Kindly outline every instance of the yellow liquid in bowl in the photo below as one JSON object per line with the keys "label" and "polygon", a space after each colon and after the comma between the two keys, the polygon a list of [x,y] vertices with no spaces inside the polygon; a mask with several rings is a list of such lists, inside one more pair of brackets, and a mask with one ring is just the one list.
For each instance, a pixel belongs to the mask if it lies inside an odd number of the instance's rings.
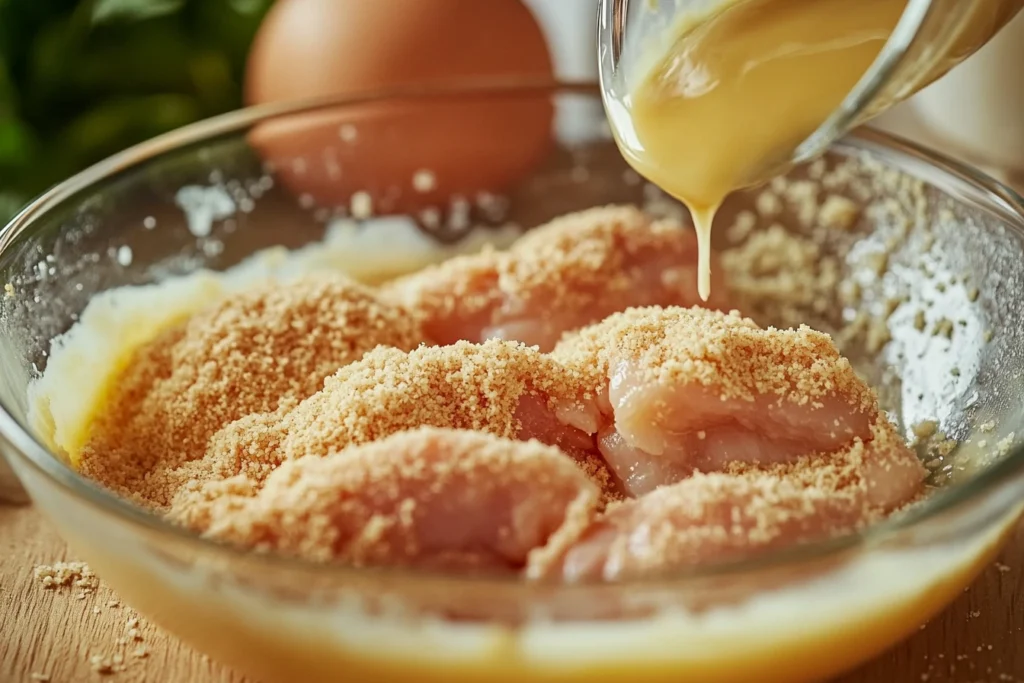
{"label": "yellow liquid in bowl", "polygon": [[641,621],[536,623],[517,628],[372,616],[341,606],[298,605],[281,602],[264,593],[202,578],[201,570],[160,563],[155,557],[125,554],[72,530],[73,520],[64,517],[56,523],[82,555],[127,602],[198,649],[264,683],[347,680],[412,683],[557,682],[601,683],[666,682],[723,683],[754,681],[797,683],[824,680],[871,658],[906,637],[955,598],[996,555],[1017,517],[985,536],[957,546],[914,551],[876,551],[813,581],[756,596],[746,603],[713,609],[704,614],[669,613]]}

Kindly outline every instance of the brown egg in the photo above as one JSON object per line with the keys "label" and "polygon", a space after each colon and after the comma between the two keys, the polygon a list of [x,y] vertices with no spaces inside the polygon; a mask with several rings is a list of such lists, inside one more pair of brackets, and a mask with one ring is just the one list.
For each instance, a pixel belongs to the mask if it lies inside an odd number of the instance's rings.
{"label": "brown egg", "polygon": [[[358,191],[368,193],[377,211],[406,211],[446,202],[455,194],[471,197],[481,192],[499,193],[525,176],[550,150],[553,106],[548,96],[524,97],[410,98],[337,108],[263,123],[250,134],[250,142],[277,171],[278,179],[294,192],[309,195],[320,204],[346,205]],[[256,37],[247,68],[246,99],[253,104],[340,94],[360,94],[415,85],[497,80],[552,78],[552,62],[544,34],[528,7],[519,0],[278,0]]]}

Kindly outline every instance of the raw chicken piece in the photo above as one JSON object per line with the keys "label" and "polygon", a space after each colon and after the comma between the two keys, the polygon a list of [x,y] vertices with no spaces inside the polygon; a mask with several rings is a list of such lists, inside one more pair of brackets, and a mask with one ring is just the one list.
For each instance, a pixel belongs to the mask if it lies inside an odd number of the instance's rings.
{"label": "raw chicken piece", "polygon": [[[564,339],[552,356],[584,375],[593,393],[607,397],[597,402],[604,414],[598,437],[599,449],[630,495],[640,495],[690,476],[696,471],[720,471],[735,463],[766,464],[787,462],[799,456],[831,452],[871,437],[871,427],[880,413],[873,393],[855,374],[848,361],[841,357],[828,336],[805,327],[795,330],[762,329],[747,318],[697,308],[631,309]],[[924,469],[902,443],[899,461],[919,483]],[[894,489],[889,495],[902,500],[906,492]]]}
{"label": "raw chicken piece", "polygon": [[[280,462],[307,456],[327,456],[351,445],[362,444],[422,426],[483,431],[502,437],[524,440],[533,439],[562,448],[610,493],[617,487],[596,449],[591,435],[597,428],[599,412],[585,393],[580,375],[565,368],[549,356],[516,342],[489,341],[479,345],[463,342],[443,347],[421,347],[408,353],[381,346],[327,379],[322,390],[288,411],[248,417],[235,423],[214,440],[222,449],[211,454],[227,477],[241,472],[260,481]],[[251,453],[272,453],[273,463],[254,459]]]}
{"label": "raw chicken piece", "polygon": [[[696,239],[693,230],[677,223],[655,220],[634,207],[603,207],[565,216],[528,233],[505,252],[491,251],[455,258],[384,286],[381,295],[417,313],[428,336],[439,344],[450,344],[461,339],[477,342],[490,338],[517,340],[549,351],[565,332],[590,324],[631,306],[700,304],[696,288]],[[707,305],[711,307],[723,306],[724,283],[716,282],[711,289],[716,295]]]}
{"label": "raw chicken piece", "polygon": [[[872,478],[875,471],[866,463],[891,460],[890,455],[902,452],[900,440],[882,416],[872,429],[874,439],[858,443],[839,453],[767,468],[738,469],[727,473],[698,474],[635,499],[616,504],[582,533],[575,523],[566,527],[577,531],[577,541],[567,541],[567,534],[560,534],[549,548],[534,553],[526,574],[534,578],[557,576],[569,581],[589,579],[615,580],[654,575],[689,566],[734,561],[773,549],[850,533],[882,518],[898,506],[893,500],[881,501]],[[917,478],[914,489],[919,492],[921,480]],[[898,504],[910,502],[904,497]]]}
{"label": "raw chicken piece", "polygon": [[225,482],[220,495],[207,498],[206,536],[320,562],[336,561],[359,566],[410,566],[460,570],[517,571],[524,566],[530,551],[545,544],[561,528],[573,528],[592,520],[600,492],[576,466],[556,449],[534,441],[518,442],[483,433],[423,427],[368,444],[351,447],[325,458],[306,457],[280,465],[258,493],[230,489],[235,482]]}

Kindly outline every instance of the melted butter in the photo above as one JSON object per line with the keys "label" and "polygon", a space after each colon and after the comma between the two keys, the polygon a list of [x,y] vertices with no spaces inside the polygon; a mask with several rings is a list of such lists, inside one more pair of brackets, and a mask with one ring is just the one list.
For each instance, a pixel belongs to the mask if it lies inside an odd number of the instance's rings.
{"label": "melted butter", "polygon": [[[879,55],[906,7],[906,0],[723,0],[710,11],[685,13],[673,27],[668,50],[648,62],[654,65],[622,104],[626,117],[610,110],[620,148],[634,169],[690,207],[700,245],[699,293],[706,300],[710,293],[710,235],[715,213],[727,195],[734,190],[757,184],[784,170],[790,164],[794,150],[836,110]],[[978,1],[949,42],[899,95],[911,95],[985,42],[1020,9],[1020,0]]]}

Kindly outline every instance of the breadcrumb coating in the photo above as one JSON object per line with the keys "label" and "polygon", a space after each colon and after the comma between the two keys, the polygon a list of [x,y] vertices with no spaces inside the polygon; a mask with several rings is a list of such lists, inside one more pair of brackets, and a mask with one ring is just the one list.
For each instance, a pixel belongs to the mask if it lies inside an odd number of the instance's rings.
{"label": "breadcrumb coating", "polygon": [[642,495],[661,485],[674,483],[699,471],[720,471],[733,462],[762,463],[785,462],[809,453],[828,452],[848,446],[855,438],[867,438],[879,408],[874,394],[838,353],[828,336],[804,327],[794,330],[763,329],[734,312],[728,314],[694,307],[690,309],[649,307],[622,312],[562,340],[552,356],[585,377],[588,390],[598,396],[602,415],[597,441],[599,449],[630,495]]}
{"label": "breadcrumb coating", "polygon": [[[597,321],[614,312],[636,305],[693,305],[701,302],[696,290],[696,236],[691,228],[675,222],[656,219],[634,207],[608,206],[566,215],[527,233],[507,251],[489,251],[454,258],[391,283],[383,289],[383,296],[413,311],[421,319],[428,335],[439,343],[449,344],[462,339],[478,342],[488,338],[515,339],[548,351],[563,333]],[[708,306],[724,306],[722,282],[714,288],[718,294]]]}
{"label": "breadcrumb coating", "polygon": [[[586,411],[589,402],[578,374],[568,370],[549,356],[518,343],[493,340],[480,344],[461,342],[445,347],[421,347],[407,353],[394,348],[378,347],[325,380],[323,389],[290,409],[247,416],[227,426],[212,439],[207,461],[223,478],[240,473],[260,482],[282,462],[308,456],[324,457],[348,447],[378,440],[402,431],[425,426],[478,431],[513,439],[535,438],[561,446],[608,490],[611,479],[589,436],[554,419],[554,411]],[[552,416],[539,424],[536,415],[524,415],[524,407]]]}
{"label": "breadcrumb coating", "polygon": [[856,375],[848,360],[841,356],[828,335],[803,326],[793,330],[763,329],[734,310],[727,314],[695,307],[649,307],[632,309],[609,316],[603,321],[566,337],[553,352],[553,357],[572,369],[584,374],[590,391],[600,392],[621,362],[628,360],[639,381],[664,384],[696,383],[714,389],[722,399],[752,400],[755,396],[772,395],[783,401],[806,405],[827,396],[844,395],[853,409],[869,410],[877,406],[873,392]]}
{"label": "breadcrumb coating", "polygon": [[91,430],[81,461],[82,472],[117,493],[213,539],[317,562],[522,574],[529,579],[618,579],[654,575],[674,568],[734,559],[788,545],[858,531],[921,495],[925,470],[881,412],[873,391],[859,379],[828,336],[804,326],[792,330],[762,329],[749,319],[696,305],[696,240],[690,229],[627,207],[605,207],[563,217],[527,235],[509,250],[459,257],[373,290],[336,275],[265,285],[218,304],[169,329],[136,351]]}
{"label": "breadcrumb coating", "polygon": [[270,411],[306,398],[321,388],[324,378],[379,345],[411,350],[422,342],[422,330],[402,309],[379,301],[374,292],[339,275],[307,278],[287,285],[268,283],[232,297],[166,331],[135,352],[133,360],[116,382],[111,400],[93,426],[82,455],[81,472],[120,494],[149,505],[166,506],[182,482],[199,473],[177,472],[179,467],[204,456],[211,437],[220,429],[245,415]]}
{"label": "breadcrumb coating", "polygon": [[[675,484],[659,488],[643,496],[609,506],[607,512],[589,526],[572,525],[575,534],[559,534],[556,546],[534,554],[526,575],[535,578],[559,577],[568,581],[591,579],[617,580],[661,574],[674,569],[744,559],[783,546],[791,546],[856,532],[919,498],[923,490],[924,470],[883,415],[872,426],[871,439],[856,439],[848,447],[836,453],[809,455],[787,463],[768,467],[735,465],[724,472],[698,473]],[[901,488],[898,498],[880,494],[879,488]]]}
{"label": "breadcrumb coating", "polygon": [[591,519],[598,506],[599,490],[560,450],[534,441],[515,441],[480,432],[423,427],[343,450],[328,457],[306,456],[280,465],[257,493],[227,482],[221,492],[191,510],[187,523],[209,536],[264,551],[273,551],[318,562],[340,562],[357,566],[379,565],[428,567],[438,569],[518,571],[525,565],[530,551],[547,543],[569,518]]}

